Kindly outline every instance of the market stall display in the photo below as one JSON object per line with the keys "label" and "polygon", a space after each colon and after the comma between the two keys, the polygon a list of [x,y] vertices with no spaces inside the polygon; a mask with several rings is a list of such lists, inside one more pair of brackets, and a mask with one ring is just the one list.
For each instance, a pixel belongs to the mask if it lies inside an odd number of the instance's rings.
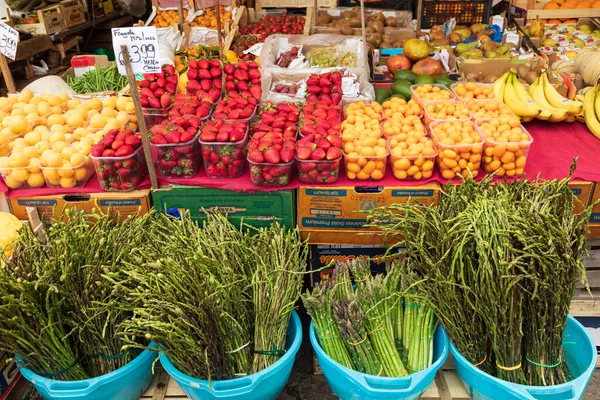
{"label": "market stall display", "polygon": [[[579,395],[588,383],[596,357],[581,327],[568,316],[576,280],[583,275],[581,294],[587,287],[582,259],[588,235],[598,235],[600,120],[597,49],[600,25],[588,18],[572,26],[532,18],[521,28],[510,15],[488,18],[489,2],[443,6],[422,0],[415,32],[406,12],[355,8],[270,10],[262,4],[255,9],[210,0],[180,5],[155,1],[148,28],[131,27],[130,40],[140,45],[135,29],[152,34],[156,26],[158,49],[116,47],[116,64],[86,64],[63,75],[60,88],[26,90],[0,98],[0,210],[7,204],[19,218],[30,220],[31,228],[9,219],[1,244],[0,289],[8,300],[0,349],[19,357],[23,374],[48,399],[63,395],[53,388],[95,387],[115,375],[123,385],[138,372],[142,387],[149,382],[148,361],[157,354],[172,383],[190,398],[275,399],[285,387],[302,339],[303,304],[312,321],[309,330],[315,356],[333,393],[344,400],[357,397],[415,399],[424,395],[450,351],[456,355],[456,370],[471,395],[497,399],[513,389],[547,396],[563,388]],[[579,337],[577,347],[562,340],[565,334]],[[138,398],[145,388],[131,386],[131,400]],[[122,400],[107,393],[104,400]]]}

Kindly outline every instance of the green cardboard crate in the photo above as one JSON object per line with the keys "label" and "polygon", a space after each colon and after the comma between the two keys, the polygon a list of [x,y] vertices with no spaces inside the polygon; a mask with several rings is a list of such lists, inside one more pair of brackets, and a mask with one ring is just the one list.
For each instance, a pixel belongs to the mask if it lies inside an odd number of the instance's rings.
{"label": "green cardboard crate", "polygon": [[214,212],[218,209],[228,215],[231,222],[237,225],[242,221],[256,228],[265,227],[276,221],[289,228],[296,228],[296,202],[294,190],[283,190],[271,192],[257,192],[251,193],[209,188],[174,185],[169,185],[152,192],[152,199],[155,208],[160,211],[173,214],[185,210],[189,211],[193,220],[200,221],[205,220],[205,212]]}

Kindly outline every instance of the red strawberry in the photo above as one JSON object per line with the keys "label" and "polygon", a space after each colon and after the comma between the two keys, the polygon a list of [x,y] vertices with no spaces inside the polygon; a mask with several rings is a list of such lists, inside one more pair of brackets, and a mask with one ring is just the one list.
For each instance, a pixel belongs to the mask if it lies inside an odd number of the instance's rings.
{"label": "red strawberry", "polygon": [[169,160],[169,161],[162,159],[159,161],[159,165],[161,169],[165,170],[169,170],[177,166],[177,162],[175,161]]}
{"label": "red strawberry", "polygon": [[105,149],[103,145],[101,144],[96,144],[91,147],[91,155],[94,157],[101,157]]}
{"label": "red strawberry", "polygon": [[125,139],[125,144],[133,147],[134,148],[138,148],[142,143],[141,138],[136,136],[127,136]]}
{"label": "red strawberry", "polygon": [[282,160],[278,151],[274,149],[269,149],[264,152],[264,156],[265,162],[272,164],[277,164]]}
{"label": "red strawberry", "polygon": [[180,135],[175,131],[169,131],[165,136],[166,141],[169,143],[175,144],[180,143]]}
{"label": "red strawberry", "polygon": [[171,95],[166,93],[164,94],[162,94],[160,98],[160,104],[163,109],[168,107],[171,105],[172,99]]}
{"label": "red strawberry", "polygon": [[251,162],[258,163],[263,163],[265,160],[262,152],[258,150],[253,150],[248,154],[248,158]]}
{"label": "red strawberry", "polygon": [[280,152],[280,157],[282,162],[286,163],[291,162],[294,158],[294,153],[293,149],[282,149]]}
{"label": "red strawberry", "polygon": [[169,65],[164,66],[163,71],[166,73],[164,74],[173,75],[175,74],[175,67],[173,65],[167,64]]}
{"label": "red strawberry", "polygon": [[327,161],[328,160],[336,160],[342,157],[342,152],[340,148],[331,146],[327,151],[326,156]]}
{"label": "red strawberry", "polygon": [[324,150],[321,148],[316,148],[313,152],[311,156],[311,159],[314,160],[322,160],[325,158],[326,154],[325,150]]}
{"label": "red strawberry", "polygon": [[167,141],[164,136],[160,135],[155,135],[150,139],[151,143],[159,145],[163,144],[167,144]]}
{"label": "red strawberry", "polygon": [[248,71],[249,68],[248,63],[247,63],[243,60],[238,60],[238,66],[237,64],[238,70]]}
{"label": "red strawberry", "polygon": [[227,168],[227,173],[229,177],[238,177],[241,173],[241,168],[235,165],[229,165]]}
{"label": "red strawberry", "polygon": [[127,168],[119,168],[118,171],[117,170],[119,176],[123,179],[128,179],[131,173],[131,170]]}
{"label": "red strawberry", "polygon": [[161,106],[160,102],[158,98],[154,97],[149,99],[149,103],[148,103],[150,108],[156,109],[160,109],[161,107]]}
{"label": "red strawberry", "polygon": [[251,80],[254,79],[259,79],[261,78],[261,74],[259,70],[257,69],[251,69],[248,71],[248,75]]}
{"label": "red strawberry", "polygon": [[177,90],[177,84],[169,83],[167,83],[165,87],[165,91],[168,93],[173,94],[175,94]]}
{"label": "red strawberry", "polygon": [[217,78],[221,77],[222,73],[221,69],[217,67],[212,67],[214,68],[210,68],[209,73],[212,78]]}
{"label": "red strawberry", "polygon": [[212,87],[212,82],[210,79],[200,80],[200,85],[202,90],[207,91]]}
{"label": "red strawberry", "polygon": [[251,86],[248,90],[254,99],[259,100],[262,96],[262,88],[258,86]]}
{"label": "red strawberry", "polygon": [[339,93],[332,93],[331,96],[331,100],[334,105],[336,105],[340,103],[342,99],[342,95]]}
{"label": "red strawberry", "polygon": [[224,72],[228,75],[233,75],[234,72],[236,68],[235,69],[235,65],[228,63],[229,64],[225,64],[223,68],[224,68]]}
{"label": "red strawberry", "polygon": [[111,149],[107,149],[103,151],[102,156],[103,157],[115,157],[115,151]]}
{"label": "red strawberry", "polygon": [[[197,68],[201,69],[205,69],[206,70],[210,68],[210,64],[208,60],[204,59],[200,59],[202,60],[198,60],[197,64]],[[189,63],[188,64],[189,66]]]}
{"label": "red strawberry", "polygon": [[187,83],[186,90],[190,93],[194,93],[202,89],[201,85],[200,84],[197,80],[191,80]]}

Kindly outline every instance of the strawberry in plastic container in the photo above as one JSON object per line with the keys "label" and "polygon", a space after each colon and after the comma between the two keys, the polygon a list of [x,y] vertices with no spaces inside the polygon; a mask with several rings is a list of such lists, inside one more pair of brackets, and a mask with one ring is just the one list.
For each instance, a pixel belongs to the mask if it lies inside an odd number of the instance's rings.
{"label": "strawberry in plastic container", "polygon": [[147,169],[142,146],[141,134],[130,129],[115,129],[110,131],[96,144],[92,146],[90,155],[93,161],[96,172],[97,178],[102,189],[106,191],[129,191],[134,190],[147,173]]}
{"label": "strawberry in plastic container", "polygon": [[174,65],[164,65],[159,73],[153,73],[143,74],[143,79],[137,82],[140,96],[140,103],[143,108],[156,109],[166,109],[170,107],[177,91],[178,78]]}
{"label": "strawberry in plastic container", "polygon": [[341,102],[343,93],[342,86],[342,71],[335,71],[333,72],[327,72],[320,74],[311,74],[306,81],[307,87],[307,93],[306,102],[315,102],[320,100],[328,104],[339,105]]}
{"label": "strawberry in plastic container", "polygon": [[250,166],[250,174],[252,182],[258,186],[286,186],[290,181],[294,158],[295,138],[295,134],[290,131],[282,132],[271,131],[269,132],[258,132],[253,135],[248,144],[248,154],[247,158]]}
{"label": "strawberry in plastic container", "polygon": [[150,130],[150,143],[156,153],[157,162],[159,174],[166,178],[189,178],[195,176],[199,167],[199,144],[197,140],[201,119],[195,115],[187,114],[180,117],[163,121],[160,125],[153,126]]}
{"label": "strawberry in plastic container", "polygon": [[257,97],[252,96],[250,92],[246,92],[238,93],[233,91],[216,104],[213,114],[213,119],[236,120],[244,120],[249,121],[254,115],[257,107],[258,101]]}
{"label": "strawberry in plastic container", "polygon": [[295,134],[297,131],[297,125],[299,120],[301,109],[299,105],[294,103],[283,103],[275,104],[271,102],[264,102],[261,107],[259,116],[252,128],[253,132],[283,131],[290,131]]}
{"label": "strawberry in plastic container", "polygon": [[217,97],[212,100],[216,101],[220,97],[222,88],[222,82],[221,78],[223,73],[223,67],[220,61],[217,59],[208,60],[204,59],[198,60],[190,59],[188,62],[188,68],[187,75],[188,81],[186,87],[187,94],[196,94],[202,91],[209,94],[218,93]]}
{"label": "strawberry in plastic container", "polygon": [[243,120],[227,121],[220,119],[214,119],[205,122],[201,129],[199,141],[201,145],[202,155],[206,176],[213,178],[237,178],[242,174],[246,157],[246,143],[248,131],[248,122]]}
{"label": "strawberry in plastic container", "polygon": [[262,97],[261,74],[258,63],[251,61],[247,62],[239,59],[237,63],[231,63],[225,64],[223,68],[225,75],[225,94],[231,97],[231,92],[235,92],[240,93],[249,92],[254,98],[258,100]]}
{"label": "strawberry in plastic container", "polygon": [[325,136],[318,134],[311,133],[300,139],[296,144],[296,159],[298,163],[299,180],[303,183],[332,183],[336,182],[339,176],[339,169],[342,156],[342,150],[343,143],[340,135],[336,134],[329,134]]}

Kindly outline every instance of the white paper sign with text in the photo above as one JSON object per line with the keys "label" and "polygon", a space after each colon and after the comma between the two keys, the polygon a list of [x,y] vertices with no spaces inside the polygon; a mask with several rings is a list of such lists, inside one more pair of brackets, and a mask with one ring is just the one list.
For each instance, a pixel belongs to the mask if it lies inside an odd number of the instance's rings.
{"label": "white paper sign with text", "polygon": [[161,72],[161,66],[159,60],[157,34],[156,27],[128,27],[126,28],[112,28],[113,45],[119,72],[124,75],[126,75],[125,64],[121,50],[121,45],[127,45],[129,56],[134,74]]}
{"label": "white paper sign with text", "polygon": [[17,45],[19,41],[19,32],[1,21],[0,24],[0,53],[15,61],[17,49]]}

